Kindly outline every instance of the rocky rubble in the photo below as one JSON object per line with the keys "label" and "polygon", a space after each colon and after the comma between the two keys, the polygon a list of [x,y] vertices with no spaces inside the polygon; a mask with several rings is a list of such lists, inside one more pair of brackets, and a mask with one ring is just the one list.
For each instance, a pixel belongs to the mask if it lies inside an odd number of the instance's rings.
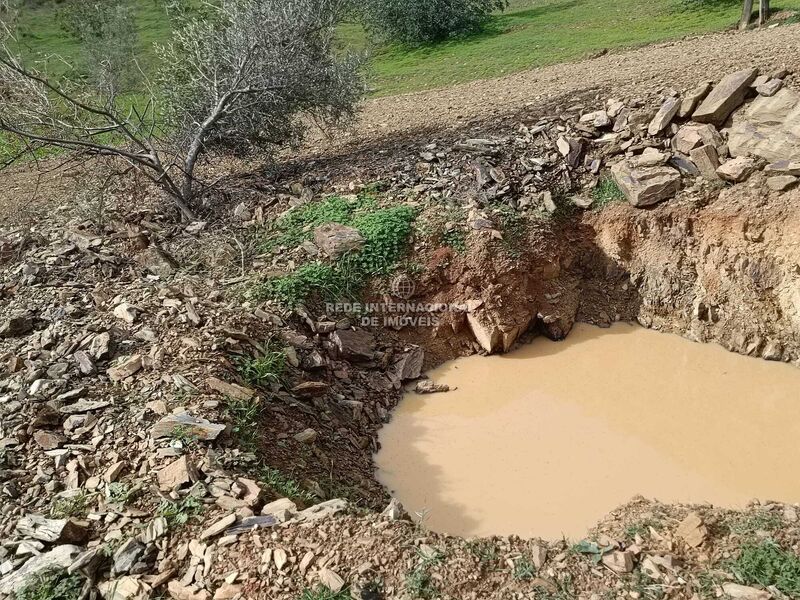
{"label": "rocky rubble", "polygon": [[[792,275],[775,265],[797,263],[790,250],[778,257],[746,251],[727,257],[717,243],[730,234],[749,244],[777,238],[793,224],[778,208],[755,219],[749,209],[796,186],[800,171],[797,142],[798,96],[786,73],[770,73],[765,80],[749,69],[687,91],[664,90],[659,98],[589,98],[522,122],[514,132],[426,144],[392,174],[387,195],[439,211],[447,201],[464,199],[463,222],[449,222],[451,232],[462,226],[478,244],[463,258],[417,244],[429,267],[415,298],[449,302],[462,308],[429,332],[367,331],[348,318],[308,306],[291,313],[243,298],[236,286],[247,282],[245,260],[253,271],[280,271],[307,253],[336,256],[364,243],[357,231],[343,226],[316,228],[313,241],[266,258],[240,242],[272,216],[268,209],[310,201],[314,192],[302,185],[236,199],[236,207],[219,224],[193,223],[182,229],[158,210],[142,209],[104,224],[54,212],[53,221],[0,232],[0,417],[0,594],[14,594],[34,574],[56,566],[82,575],[104,599],[131,600],[165,593],[176,599],[295,598],[307,585],[358,590],[367,599],[371,581],[386,577],[386,598],[401,594],[407,572],[449,547],[467,566],[432,569],[433,579],[456,590],[468,580],[487,597],[508,586],[519,559],[529,555],[541,585],[550,590],[567,571],[590,589],[629,593],[621,576],[639,569],[667,591],[677,590],[693,577],[673,553],[677,544],[707,550],[712,530],[681,513],[680,532],[657,533],[651,546],[614,537],[596,563],[578,563],[565,545],[510,539],[497,541],[501,556],[487,570],[465,541],[430,535],[402,519],[396,506],[385,517],[355,515],[340,496],[377,509],[387,497],[373,476],[370,456],[377,431],[397,401],[404,383],[419,378],[425,365],[459,353],[507,351],[530,332],[563,338],[577,317],[603,324],[625,316],[669,331],[676,314],[687,316],[695,338],[716,340],[713,327],[726,332],[731,349],[778,360],[797,359],[795,349],[780,334],[793,331]],[[508,241],[497,207],[550,221],[516,262],[501,257],[491,243]],[[267,342],[278,342],[288,365],[283,381],[252,382],[236,368],[242,361],[267,355]],[[764,298],[764,290],[787,290],[766,313],[773,329],[757,337],[735,326],[763,308],[751,295],[729,293],[748,283]],[[631,205],[594,215],[597,188],[612,177]],[[712,229],[721,218],[730,219],[679,257],[664,261],[652,246],[690,247],[693,229]],[[587,211],[574,230],[552,226],[573,209]],[[728,202],[727,192],[747,187],[750,206]],[[761,596],[727,580],[719,593]],[[444,392],[446,387],[423,379],[415,385],[419,393]],[[254,410],[256,421],[237,422],[236,407]],[[533,597],[531,590],[511,582],[513,598]]]}

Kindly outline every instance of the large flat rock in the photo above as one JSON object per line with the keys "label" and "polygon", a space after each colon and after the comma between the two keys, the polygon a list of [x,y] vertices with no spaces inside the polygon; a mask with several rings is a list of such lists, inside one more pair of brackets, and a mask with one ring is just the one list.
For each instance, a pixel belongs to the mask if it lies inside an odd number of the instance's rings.
{"label": "large flat rock", "polygon": [[644,167],[634,167],[625,160],[611,167],[612,175],[623,193],[631,204],[636,207],[644,207],[651,206],[675,196],[680,189],[681,177],[679,172],[673,168],[664,166]]}
{"label": "large flat rock", "polygon": [[729,132],[729,148],[731,155],[735,157],[753,154],[774,162],[785,161],[800,161],[800,94],[785,88],[771,97],[759,96],[744,110],[734,116],[734,122]]}
{"label": "large flat rock", "polygon": [[714,88],[695,111],[692,117],[695,121],[703,123],[711,123],[719,126],[723,124],[733,111],[737,109],[745,100],[750,85],[755,79],[758,74],[757,68],[748,68],[730,74],[724,77]]}

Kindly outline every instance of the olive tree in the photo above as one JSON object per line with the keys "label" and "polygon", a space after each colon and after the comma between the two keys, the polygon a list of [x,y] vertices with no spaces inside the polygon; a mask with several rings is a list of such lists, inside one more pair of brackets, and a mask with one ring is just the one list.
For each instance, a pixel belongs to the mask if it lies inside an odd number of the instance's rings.
{"label": "olive tree", "polygon": [[351,118],[364,89],[358,58],[335,51],[333,30],[345,6],[345,0],[220,0],[210,5],[213,14],[180,19],[171,41],[157,49],[162,70],[146,84],[145,100],[133,101],[112,96],[107,90],[80,79],[50,78],[45,70],[28,65],[12,52],[8,38],[0,47],[0,136],[8,136],[22,144],[22,150],[5,159],[7,165],[44,148],[58,148],[76,160],[94,156],[114,156],[141,172],[170,196],[186,219],[193,219],[196,200],[203,187],[196,171],[201,158],[217,150],[267,154],[284,145],[298,142],[311,119],[325,127],[339,125]]}
{"label": "olive tree", "polygon": [[367,29],[378,38],[410,45],[416,45],[436,42],[452,37],[474,33],[480,30],[489,18],[492,12],[505,9],[508,4],[507,0],[364,0],[359,6]]}

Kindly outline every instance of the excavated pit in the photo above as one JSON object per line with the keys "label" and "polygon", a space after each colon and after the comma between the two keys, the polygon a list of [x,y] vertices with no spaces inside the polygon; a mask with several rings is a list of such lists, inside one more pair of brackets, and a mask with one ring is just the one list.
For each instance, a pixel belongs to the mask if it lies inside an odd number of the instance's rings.
{"label": "excavated pit", "polygon": [[375,456],[379,479],[407,509],[433,531],[464,536],[518,535],[526,537],[582,539],[607,513],[638,495],[670,503],[711,503],[717,506],[742,509],[754,496],[792,503],[800,500],[800,482],[786,475],[800,467],[794,441],[800,433],[800,369],[729,353],[715,344],[696,344],[675,335],[661,334],[633,325],[616,324],[607,330],[580,324],[560,343],[540,338],[505,355],[467,357],[449,362],[429,373],[431,379],[452,389],[448,393],[432,395],[407,394],[380,435],[382,450]]}

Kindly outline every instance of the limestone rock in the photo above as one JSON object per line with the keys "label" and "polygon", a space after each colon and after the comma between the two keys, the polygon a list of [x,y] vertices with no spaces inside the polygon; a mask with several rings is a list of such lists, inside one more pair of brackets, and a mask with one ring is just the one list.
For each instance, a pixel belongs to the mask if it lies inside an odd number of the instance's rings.
{"label": "limestone rock", "polygon": [[43,450],[53,450],[58,448],[67,441],[65,436],[54,432],[42,430],[37,430],[33,436],[35,441]]}
{"label": "limestone rock", "polygon": [[598,110],[598,111],[587,113],[581,116],[579,120],[580,122],[589,124],[596,128],[603,128],[611,125],[611,120],[608,113],[604,110]]}
{"label": "limestone rock", "polygon": [[225,382],[215,377],[210,377],[206,379],[206,383],[211,389],[229,397],[240,400],[251,400],[255,395],[255,391],[246,387],[235,384]]}
{"label": "limestone rock", "polygon": [[20,519],[16,524],[16,531],[23,536],[51,543],[69,543],[78,544],[86,541],[87,533],[87,525],[73,519],[49,519],[41,515],[31,514]]}
{"label": "limestone rock", "polygon": [[760,85],[756,87],[756,90],[760,95],[768,97],[774,96],[783,86],[783,80],[775,78],[773,78]]}
{"label": "limestone rock", "polygon": [[706,144],[711,145],[718,149],[722,147],[724,143],[723,138],[714,126],[709,124],[700,125],[692,124],[682,126],[671,140],[671,146],[675,151],[688,156],[692,150]]}
{"label": "limestone rock", "polygon": [[360,232],[355,228],[336,223],[328,223],[317,227],[314,231],[314,241],[317,247],[327,256],[331,258],[335,258],[340,256],[345,253],[358,250],[363,246],[364,239]]}
{"label": "limestone rock", "polygon": [[648,126],[648,134],[654,136],[661,132],[671,123],[673,118],[677,115],[681,105],[681,100],[675,96],[667,99],[662,105]]}
{"label": "limestone rock", "polygon": [[394,374],[402,381],[413,379],[420,377],[425,355],[423,347],[418,346],[414,346],[398,358],[394,365]]}
{"label": "limestone rock", "polygon": [[129,303],[125,302],[116,306],[113,311],[114,316],[124,321],[129,324],[134,324],[138,316],[139,310],[134,306]]}
{"label": "limestone rock", "polygon": [[717,169],[716,173],[724,180],[735,183],[739,183],[746,180],[751,174],[757,170],[758,165],[754,160],[748,157],[738,157],[726,162]]}
{"label": "limestone rock", "polygon": [[767,186],[770,190],[775,191],[782,192],[787,190],[794,186],[798,181],[798,177],[787,175],[782,175],[780,176],[775,176],[767,178],[766,183]]}
{"label": "limestone rock", "polygon": [[675,196],[680,189],[681,177],[678,171],[670,167],[653,167],[633,168],[625,160],[611,167],[612,174],[617,184],[628,200],[634,207],[644,207],[651,206]]}
{"label": "limestone rock", "polygon": [[138,372],[143,367],[142,357],[139,355],[134,355],[127,358],[115,366],[108,369],[107,374],[110,380],[114,382],[122,381]]}
{"label": "limestone rock", "polygon": [[60,545],[50,551],[30,558],[23,566],[0,579],[0,595],[9,595],[19,591],[26,584],[29,578],[45,571],[56,569],[67,569],[80,553],[81,548],[74,545]]}
{"label": "limestone rock", "polygon": [[146,600],[151,597],[151,588],[146,584],[140,580],[130,576],[126,576],[122,578],[101,582],[96,586],[103,600]]}
{"label": "limestone rock", "polygon": [[744,101],[749,87],[758,74],[758,70],[754,68],[747,68],[725,76],[714,88],[696,110],[693,115],[694,120],[703,123],[712,123],[718,125],[722,125],[734,110],[738,108]]}
{"label": "limestone rock", "polygon": [[415,392],[418,394],[427,394],[447,392],[451,389],[448,384],[437,384],[431,380],[425,379],[417,383],[415,387]]}
{"label": "limestone rock", "polygon": [[370,332],[363,330],[340,330],[331,334],[330,338],[344,358],[359,360],[369,360],[373,358],[376,344],[374,336]]}
{"label": "limestone rock", "polygon": [[717,171],[720,165],[719,158],[716,148],[712,145],[706,144],[706,145],[693,149],[690,154],[691,160],[697,167],[704,178],[711,181],[715,181],[719,179]]}
{"label": "limestone rock", "polygon": [[677,115],[680,118],[685,118],[692,114],[701,100],[702,100],[706,97],[713,87],[712,82],[704,82],[704,83],[693,89],[685,94],[681,102]]}
{"label": "limestone rock", "polygon": [[616,573],[623,574],[632,572],[634,567],[634,556],[632,552],[628,551],[614,551],[604,554],[602,557],[602,563],[607,567]]}
{"label": "limestone rock", "polygon": [[328,568],[322,568],[319,572],[319,578],[321,583],[334,593],[340,592],[343,588],[345,583],[342,577],[332,570]]}
{"label": "limestone rock", "polygon": [[242,586],[228,583],[224,583],[214,592],[213,600],[232,600],[242,593]]}
{"label": "limestone rock", "polygon": [[800,176],[800,160],[795,161],[783,160],[768,164],[764,170],[767,175],[785,175]]}
{"label": "limestone rock", "polygon": [[184,432],[189,436],[197,440],[209,441],[214,440],[224,431],[225,425],[213,423],[205,419],[193,416],[186,412],[182,413],[167,415],[154,424],[151,430],[151,436],[156,439],[172,436],[177,429]]}
{"label": "limestone rock", "polygon": [[312,428],[308,428],[294,435],[295,440],[299,442],[299,443],[310,444],[314,443],[318,437],[318,433]]}
{"label": "limestone rock", "polygon": [[213,537],[222,533],[223,532],[235,523],[237,518],[235,513],[232,513],[214,523],[201,532],[200,539],[202,541]]}
{"label": "limestone rock", "polygon": [[698,547],[703,544],[708,535],[708,530],[703,522],[701,517],[695,512],[690,512],[679,525],[676,531],[676,535],[687,543],[691,547]]}
{"label": "limestone rock", "polygon": [[167,583],[167,589],[170,595],[173,600],[210,600],[211,596],[207,590],[203,589],[199,589],[193,586],[185,585],[176,579]]}
{"label": "limestone rock", "polygon": [[772,97],[759,96],[743,111],[736,114],[728,138],[729,147],[732,157],[750,154],[762,157],[770,161],[800,161],[800,94],[785,87]]}
{"label": "limestone rock", "polygon": [[183,456],[156,472],[159,486],[163,490],[170,490],[183,485],[196,482],[198,479],[198,474],[196,468],[187,456]]}
{"label": "limestone rock", "polygon": [[400,520],[408,520],[408,515],[404,508],[398,499],[393,497],[390,501],[386,508],[382,511],[381,515],[393,521]]}
{"label": "limestone rock", "polygon": [[497,351],[501,348],[502,342],[502,333],[500,329],[490,318],[484,311],[475,312],[471,311],[467,313],[467,322],[478,344],[488,353],[492,353]]}
{"label": "limestone rock", "polygon": [[297,397],[302,398],[312,398],[324,396],[330,388],[330,386],[323,382],[308,381],[297,385],[291,389],[291,393]]}

